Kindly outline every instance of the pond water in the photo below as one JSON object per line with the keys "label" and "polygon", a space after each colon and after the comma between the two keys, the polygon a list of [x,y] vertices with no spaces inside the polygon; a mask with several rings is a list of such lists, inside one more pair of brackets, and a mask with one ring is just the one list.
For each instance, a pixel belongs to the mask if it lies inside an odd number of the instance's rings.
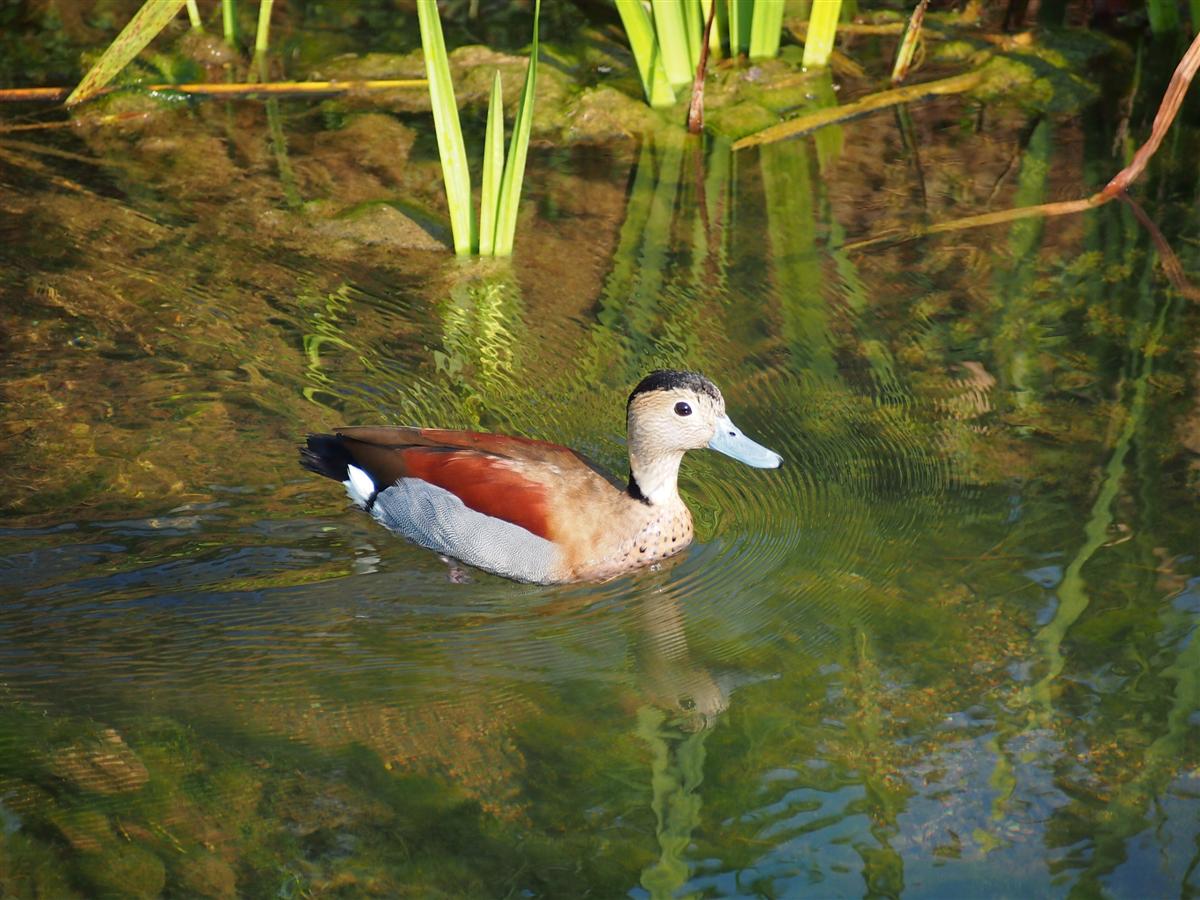
{"label": "pond water", "polygon": [[[958,216],[1087,194],[1118,168],[1106,109],[1058,118],[948,98],[755,151],[665,134],[614,142],[535,147],[513,263],[459,263],[412,223],[436,220],[404,191],[437,197],[433,147],[414,119],[307,103],[204,105],[76,131],[0,135],[0,442],[0,892],[7,896],[1188,897],[1200,892],[1200,557],[1200,410],[1193,301],[1161,269],[1162,251],[1128,206],[902,241],[860,242]],[[663,568],[593,585],[530,587],[473,571],[464,583],[435,555],[389,535],[296,461],[303,434],[346,424],[418,424],[500,431],[564,443],[623,474],[625,396],[643,374],[662,366],[702,370],[722,386],[733,420],[788,461],[780,471],[752,470],[702,450],[687,455],[680,484],[697,522],[697,543]],[[1182,128],[1137,191],[1187,273],[1200,274],[1195,129]],[[379,139],[405,146],[408,157],[376,152]],[[335,195],[347,215],[319,215]]]}

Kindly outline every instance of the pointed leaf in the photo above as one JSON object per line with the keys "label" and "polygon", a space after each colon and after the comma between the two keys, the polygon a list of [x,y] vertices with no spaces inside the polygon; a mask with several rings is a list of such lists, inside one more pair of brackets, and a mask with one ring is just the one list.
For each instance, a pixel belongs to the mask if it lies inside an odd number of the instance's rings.
{"label": "pointed leaf", "polygon": [[[728,27],[730,47],[730,56],[734,57],[748,50],[753,11],[753,0],[728,0]],[[814,0],[814,6],[818,6],[824,2],[840,2],[840,0]]]}
{"label": "pointed leaf", "polygon": [[694,62],[690,56],[690,44],[687,32],[685,12],[685,3],[680,0],[652,0],[653,19],[664,68],[672,88],[677,91],[681,88],[691,84],[694,77]]}
{"label": "pointed leaf", "polygon": [[499,199],[494,253],[497,257],[510,255],[512,250],[529,140],[531,132],[535,96],[539,46],[539,25],[541,0],[535,0],[532,45],[524,86],[514,121]]}
{"label": "pointed leaf", "polygon": [[749,56],[751,60],[770,59],[778,55],[785,4],[784,0],[757,0],[754,7],[752,19],[749,46]]}
{"label": "pointed leaf", "polygon": [[614,0],[637,64],[647,101],[652,107],[659,108],[674,105],[675,95],[669,83],[662,63],[661,54],[651,17],[639,0]]}
{"label": "pointed leaf", "polygon": [[475,240],[471,203],[470,174],[436,0],[417,0],[417,8],[431,101],[455,248],[457,255],[468,255],[472,252]]}
{"label": "pointed leaf", "polygon": [[187,0],[147,0],[64,102],[71,107],[92,97],[106,85],[164,29],[183,7]]}
{"label": "pointed leaf", "polygon": [[480,209],[479,254],[483,256],[493,255],[501,189],[504,173],[504,115],[500,72],[496,70],[489,102],[485,139]]}
{"label": "pointed leaf", "polygon": [[260,0],[260,3],[255,42],[255,54],[265,54],[268,48],[268,44],[270,21],[274,0]]}
{"label": "pointed leaf", "polygon": [[806,35],[802,63],[806,67],[825,67],[835,44],[836,31],[841,9],[841,0],[815,0],[812,6],[809,23]]}

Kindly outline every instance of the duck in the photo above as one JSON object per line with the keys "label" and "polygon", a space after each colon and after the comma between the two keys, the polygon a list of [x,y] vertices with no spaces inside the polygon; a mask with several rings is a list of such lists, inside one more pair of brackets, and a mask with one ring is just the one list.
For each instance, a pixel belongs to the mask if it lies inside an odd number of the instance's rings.
{"label": "duck", "polygon": [[696,372],[664,369],[651,372],[634,387],[626,403],[629,476],[624,485],[569,447],[525,437],[421,427],[341,427],[331,433],[309,434],[300,450],[300,464],[307,470],[342,483],[352,503],[389,530],[414,543],[481,570],[519,582],[553,584],[602,581],[658,563],[688,548],[695,534],[690,511],[679,494],[677,482],[681,461],[688,450],[709,448],[754,468],[778,468],[784,461],[780,455],[745,436],[728,417],[722,393],[712,381]]}

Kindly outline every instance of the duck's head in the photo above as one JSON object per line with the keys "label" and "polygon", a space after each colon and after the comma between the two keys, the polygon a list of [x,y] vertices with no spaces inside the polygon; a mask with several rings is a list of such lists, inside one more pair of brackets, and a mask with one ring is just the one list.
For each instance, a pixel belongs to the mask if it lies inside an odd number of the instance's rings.
{"label": "duck's head", "polygon": [[726,415],[724,400],[719,390],[710,380],[696,373],[673,370],[658,370],[648,375],[635,387],[627,403],[627,421],[631,476],[630,492],[655,503],[665,498],[664,490],[674,494],[679,461],[686,450],[707,448],[716,450],[748,465],[759,468],[777,468],[783,463],[781,456],[746,437]]}

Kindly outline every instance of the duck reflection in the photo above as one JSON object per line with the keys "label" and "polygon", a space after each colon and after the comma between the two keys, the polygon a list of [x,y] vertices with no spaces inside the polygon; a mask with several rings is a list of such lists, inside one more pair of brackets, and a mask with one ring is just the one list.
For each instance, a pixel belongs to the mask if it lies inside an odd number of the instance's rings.
{"label": "duck reflection", "polygon": [[670,724],[689,734],[712,728],[729,703],[728,692],[707,668],[692,659],[686,635],[683,611],[678,598],[660,589],[640,600],[632,610],[636,625],[634,648],[640,688],[645,699],[655,708],[665,713]]}

